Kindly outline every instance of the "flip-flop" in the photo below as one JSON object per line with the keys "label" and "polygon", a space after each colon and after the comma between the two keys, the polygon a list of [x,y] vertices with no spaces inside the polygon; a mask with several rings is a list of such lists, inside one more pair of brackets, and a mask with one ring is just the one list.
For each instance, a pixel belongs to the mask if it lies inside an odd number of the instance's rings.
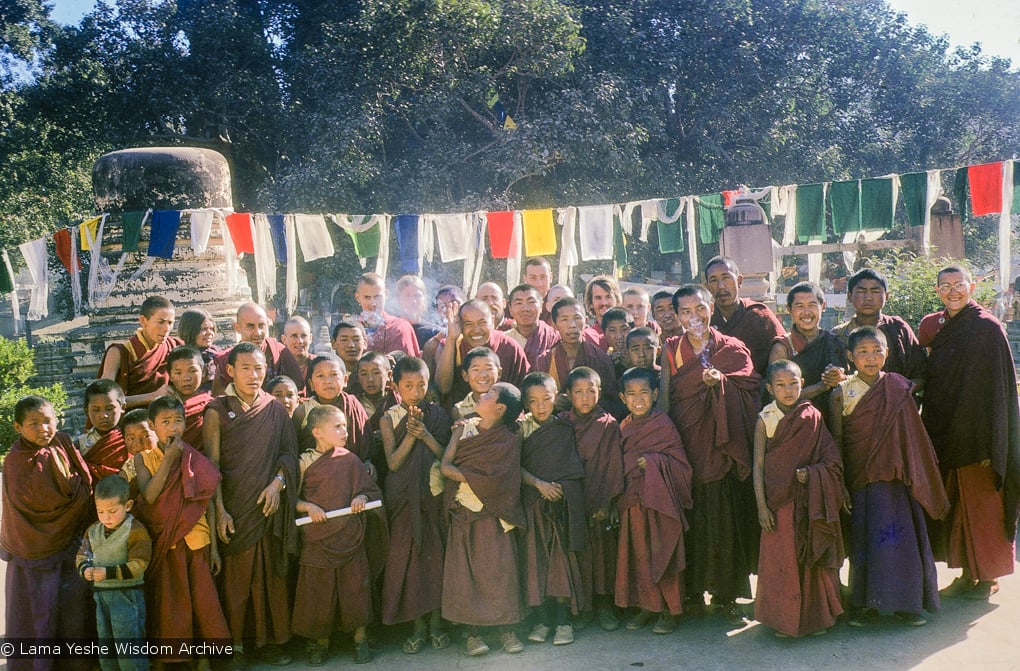
{"label": "flip-flop", "polygon": [[441,632],[438,634],[432,634],[430,637],[431,641],[431,645],[434,650],[441,650],[451,646],[451,640],[449,636],[446,632]]}
{"label": "flip-flop", "polygon": [[422,635],[416,633],[404,640],[403,647],[403,652],[407,654],[417,654],[422,650],[426,642],[426,638]]}

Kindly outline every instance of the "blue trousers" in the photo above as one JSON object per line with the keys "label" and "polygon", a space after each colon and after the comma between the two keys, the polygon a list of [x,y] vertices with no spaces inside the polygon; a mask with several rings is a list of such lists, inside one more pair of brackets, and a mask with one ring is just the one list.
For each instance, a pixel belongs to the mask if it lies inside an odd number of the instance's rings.
{"label": "blue trousers", "polygon": [[[146,636],[144,591],[141,586],[137,588],[120,590],[94,590],[94,599],[96,604],[97,626],[99,639],[111,645],[116,640],[132,639],[137,643],[143,642]],[[102,671],[148,671],[149,665],[147,657],[128,657],[120,658],[116,654],[99,659]]]}

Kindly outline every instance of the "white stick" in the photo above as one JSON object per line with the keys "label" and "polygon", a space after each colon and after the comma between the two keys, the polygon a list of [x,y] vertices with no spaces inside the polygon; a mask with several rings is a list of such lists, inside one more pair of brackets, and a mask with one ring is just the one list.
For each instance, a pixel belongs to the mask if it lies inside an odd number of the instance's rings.
{"label": "white stick", "polygon": [[[330,519],[342,516],[350,515],[352,512],[350,507],[340,509],[326,512],[326,518]],[[382,500],[374,500],[366,503],[364,510],[366,511],[382,507]],[[307,516],[295,519],[296,526],[304,526],[312,523],[312,519]]]}

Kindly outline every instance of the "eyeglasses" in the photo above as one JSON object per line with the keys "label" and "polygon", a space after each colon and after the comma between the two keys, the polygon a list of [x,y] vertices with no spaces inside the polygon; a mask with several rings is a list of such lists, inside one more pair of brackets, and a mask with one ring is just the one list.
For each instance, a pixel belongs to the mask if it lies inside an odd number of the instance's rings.
{"label": "eyeglasses", "polygon": [[951,292],[964,293],[970,292],[970,283],[958,282],[953,284],[945,283],[938,285],[937,290],[942,294],[947,294]]}

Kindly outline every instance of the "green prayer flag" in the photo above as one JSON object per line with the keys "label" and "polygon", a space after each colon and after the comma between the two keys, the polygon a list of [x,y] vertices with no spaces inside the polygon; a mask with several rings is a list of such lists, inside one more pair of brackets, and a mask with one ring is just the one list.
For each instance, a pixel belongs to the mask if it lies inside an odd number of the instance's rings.
{"label": "green prayer flag", "polygon": [[844,181],[832,182],[828,191],[828,196],[832,215],[833,229],[837,237],[848,231],[861,231],[861,197],[860,182],[856,180]]}
{"label": "green prayer flag", "polygon": [[710,244],[718,241],[718,234],[725,226],[725,211],[723,207],[723,194],[707,194],[699,196],[698,212],[699,238],[703,244]]}
{"label": "green prayer flag", "polygon": [[861,222],[863,230],[874,231],[891,231],[893,227],[893,190],[894,184],[892,178],[884,177],[882,178],[871,178],[861,180]]}
{"label": "green prayer flag", "polygon": [[9,271],[9,264],[2,260],[0,260],[0,293],[9,293],[15,289],[14,279]]}
{"label": "green prayer flag", "polygon": [[968,195],[968,171],[967,167],[957,169],[954,181],[953,190],[953,199],[955,203],[962,222],[970,221],[970,211]]}
{"label": "green prayer flag", "polygon": [[352,239],[354,246],[356,255],[363,259],[378,256],[381,239],[381,233],[380,226],[377,224],[366,230],[361,232],[354,232],[348,229],[344,229]]}
{"label": "green prayer flag", "polygon": [[1012,213],[1020,213],[1020,161],[1014,161],[1013,166],[1013,200],[1011,210]]}
{"label": "green prayer flag", "polygon": [[122,235],[122,252],[137,252],[141,232],[141,228],[145,213],[140,211],[123,212],[121,220],[123,230]]}
{"label": "green prayer flag", "polygon": [[798,240],[820,240],[825,238],[825,219],[824,184],[817,184],[801,185],[797,187],[796,198],[797,211],[796,216],[796,232]]}
{"label": "green prayer flag", "polygon": [[900,175],[900,181],[904,208],[908,223],[912,226],[920,226],[924,225],[927,187],[927,173],[921,172]]}
{"label": "green prayer flag", "polygon": [[[656,222],[660,253],[673,253],[683,251],[684,247],[681,220],[678,220],[668,224],[661,221]],[[677,198],[670,198],[666,200],[663,210],[666,216],[672,218],[676,213],[680,206],[680,200]]]}

